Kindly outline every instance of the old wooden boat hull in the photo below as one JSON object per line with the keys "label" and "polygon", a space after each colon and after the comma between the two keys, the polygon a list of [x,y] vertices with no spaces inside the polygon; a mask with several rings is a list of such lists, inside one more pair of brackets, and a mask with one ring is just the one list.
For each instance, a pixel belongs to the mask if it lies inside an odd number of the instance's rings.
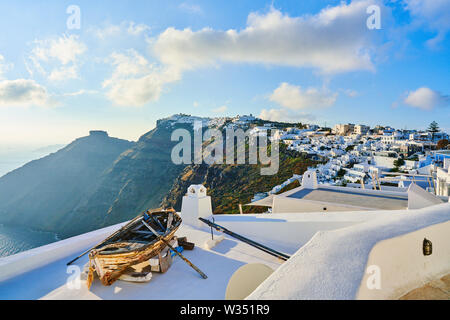
{"label": "old wooden boat hull", "polygon": [[[141,220],[138,220],[120,235],[103,246],[93,250],[89,253],[90,267],[88,279],[88,288],[92,282],[94,270],[100,279],[103,285],[109,286],[117,280],[130,267],[148,260],[161,252],[166,246],[163,240],[169,241],[173,238],[181,223],[181,219],[174,210],[166,210],[158,213],[153,212],[151,217],[155,228],[158,227],[163,233],[147,240],[144,237],[152,237],[147,228],[146,231],[140,229]],[[167,223],[165,232],[164,229],[163,223]],[[164,214],[168,217],[164,220]],[[168,215],[173,215],[170,219]],[[144,239],[139,240],[139,236]]]}

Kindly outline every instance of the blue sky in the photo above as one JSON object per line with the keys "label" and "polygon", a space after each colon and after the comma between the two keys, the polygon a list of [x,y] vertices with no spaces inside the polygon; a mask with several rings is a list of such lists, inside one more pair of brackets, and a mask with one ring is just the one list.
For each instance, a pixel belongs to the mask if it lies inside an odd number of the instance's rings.
{"label": "blue sky", "polygon": [[[308,122],[331,126],[337,123],[348,122],[372,125],[382,124],[403,128],[424,129],[435,119],[443,130],[450,131],[449,103],[450,85],[450,0],[400,0],[392,1],[370,0],[338,1],[138,1],[132,2],[120,1],[47,1],[43,4],[32,1],[0,2],[0,110],[0,145],[16,144],[45,145],[69,142],[93,129],[107,130],[112,136],[133,140],[154,127],[156,119],[180,112],[204,116],[231,116],[250,113],[271,120]],[[369,29],[365,23],[371,15],[365,11],[371,4],[380,7],[381,29]],[[71,15],[65,11],[72,4],[80,9],[80,29],[69,29],[66,22]]]}

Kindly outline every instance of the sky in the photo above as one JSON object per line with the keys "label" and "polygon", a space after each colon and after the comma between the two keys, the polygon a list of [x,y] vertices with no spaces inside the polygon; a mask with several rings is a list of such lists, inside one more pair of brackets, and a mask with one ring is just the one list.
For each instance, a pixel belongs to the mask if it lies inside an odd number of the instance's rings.
{"label": "sky", "polygon": [[134,141],[154,127],[157,119],[179,113],[212,117],[252,114],[268,120],[313,123],[329,126],[347,122],[374,126],[378,124],[410,129],[426,129],[431,121],[436,120],[442,129],[450,133],[450,0],[260,1],[210,1],[206,0],[154,1],[51,1],[41,2],[21,0],[0,2],[0,110],[0,147],[11,145],[27,145],[40,146],[67,143],[78,137],[87,135],[89,130],[106,130],[112,136]]}

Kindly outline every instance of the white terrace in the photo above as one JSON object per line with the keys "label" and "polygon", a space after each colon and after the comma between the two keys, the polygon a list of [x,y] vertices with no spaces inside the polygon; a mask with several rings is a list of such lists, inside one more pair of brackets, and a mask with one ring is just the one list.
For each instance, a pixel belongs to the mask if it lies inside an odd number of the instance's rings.
{"label": "white terrace", "polygon": [[[370,210],[331,212],[295,212],[259,215],[226,215],[214,216],[215,222],[233,231],[272,248],[292,256],[286,263],[229,236],[213,247],[209,246],[212,230],[198,223],[197,217],[211,218],[211,204],[203,186],[191,186],[183,200],[182,218],[184,222],[177,235],[186,237],[197,245],[193,251],[183,251],[184,255],[209,276],[205,281],[178,257],[165,274],[154,274],[150,282],[141,284],[118,281],[109,287],[102,286],[97,279],[89,292],[82,280],[79,288],[67,285],[69,275],[66,263],[116,230],[122,225],[116,225],[0,259],[0,299],[224,299],[227,285],[230,278],[237,269],[248,263],[263,263],[276,271],[248,297],[252,299],[316,299],[397,298],[433,279],[449,273],[450,269],[450,221],[450,203],[443,203],[424,207],[420,209],[388,210]],[[369,290],[366,285],[368,275],[366,271],[371,264],[381,267],[381,289]],[[425,237],[433,242],[433,254],[425,257],[422,252],[422,242]],[[87,256],[74,263],[81,268],[87,261]],[[214,232],[215,239],[220,235]]]}

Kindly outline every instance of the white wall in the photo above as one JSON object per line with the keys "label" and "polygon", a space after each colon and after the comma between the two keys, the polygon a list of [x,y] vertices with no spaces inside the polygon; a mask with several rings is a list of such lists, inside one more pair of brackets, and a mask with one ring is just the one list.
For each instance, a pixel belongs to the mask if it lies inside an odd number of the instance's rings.
{"label": "white wall", "polygon": [[[393,280],[385,279],[384,286],[385,293],[378,297],[393,298],[391,289],[398,295],[417,285],[419,281],[432,280],[436,276],[450,271],[450,263],[448,245],[450,241],[450,230],[448,222],[450,221],[450,202],[421,209],[411,210],[384,211],[390,214],[367,222],[340,229],[318,233],[267,279],[247,298],[252,300],[275,299],[352,299],[365,297],[359,291],[362,284],[366,278],[366,269],[372,262],[382,264],[381,273],[385,267],[387,277],[394,269],[396,274],[392,276]],[[429,261],[431,265],[426,265],[425,261],[420,256],[422,248],[423,237],[430,239],[434,244],[434,252]],[[382,245],[383,241],[392,239],[394,246]],[[436,229],[430,227],[443,224]],[[376,211],[374,214],[381,214],[383,211]],[[394,277],[403,277],[395,281]],[[372,257],[379,257],[374,261]],[[404,253],[400,248],[406,249]],[[402,288],[401,292],[396,289]]]}
{"label": "white wall", "polygon": [[409,160],[405,160],[405,167],[409,170],[416,169],[418,166],[418,161]]}
{"label": "white wall", "polygon": [[394,164],[392,163],[397,159],[395,158],[379,156],[375,156],[373,157],[374,163],[372,163],[378,167],[389,168],[394,168]]}
{"label": "white wall", "polygon": [[[370,275],[366,273],[361,282],[358,294],[356,299],[397,299],[414,289],[420,287],[424,284],[430,281],[440,277],[450,272],[450,252],[449,248],[450,240],[450,222],[440,223],[405,235],[382,241],[374,246],[369,256],[367,266],[375,265],[380,268],[381,283],[381,288],[370,290],[367,285],[367,280]],[[423,239],[426,238],[432,242],[433,252],[431,256],[424,256],[422,250]]]}
{"label": "white wall", "polygon": [[[438,166],[437,170],[436,185],[437,194],[443,196],[449,196],[450,182],[450,177],[449,170],[447,169],[439,168]],[[447,160],[449,159],[444,159]]]}

